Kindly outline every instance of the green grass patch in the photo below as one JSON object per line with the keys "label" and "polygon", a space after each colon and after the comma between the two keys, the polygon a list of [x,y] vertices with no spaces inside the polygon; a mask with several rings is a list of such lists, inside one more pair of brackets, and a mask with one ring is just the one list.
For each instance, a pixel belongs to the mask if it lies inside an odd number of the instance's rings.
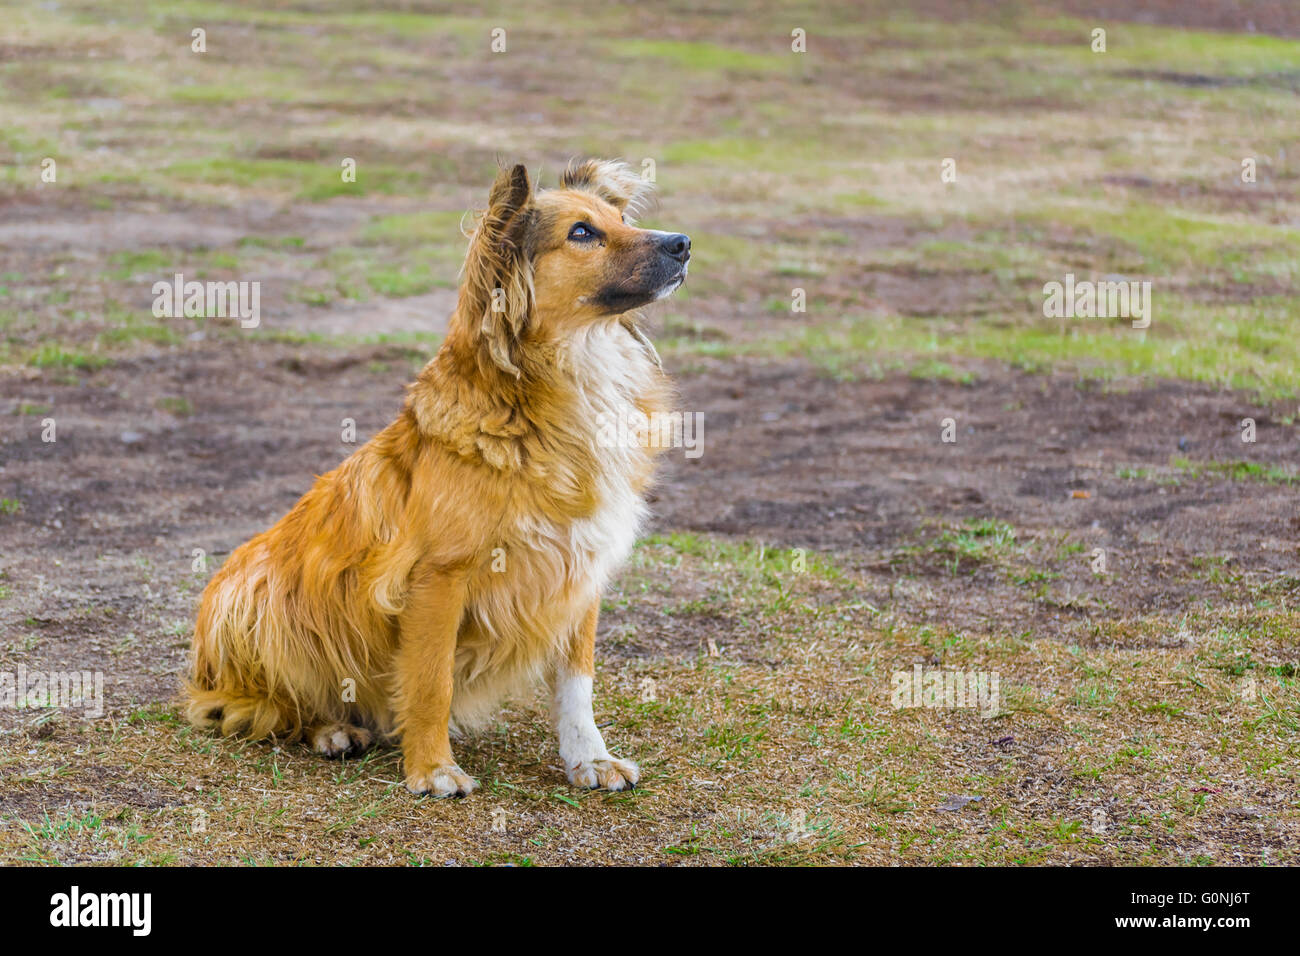
{"label": "green grass patch", "polygon": [[314,162],[284,159],[256,159],[223,157],[183,161],[169,165],[160,172],[175,183],[194,183],[292,194],[296,198],[315,201],[341,196],[358,196],[370,193],[415,195],[428,187],[425,177],[416,172],[391,166],[358,164],[356,182],[344,182],[341,155],[338,160]]}
{"label": "green grass patch", "polygon": [[791,53],[787,43],[786,53],[756,53],[708,42],[640,39],[620,39],[608,46],[613,56],[639,60],[650,59],[664,61],[679,69],[699,73],[767,73],[793,71],[797,54]]}
{"label": "green grass patch", "polygon": [[1242,460],[1222,462],[1218,461],[1202,462],[1194,462],[1184,457],[1175,457],[1172,462],[1172,466],[1181,473],[1195,479],[1204,478],[1233,481],[1260,481],[1265,483],[1291,485],[1300,480],[1300,475],[1280,466],[1264,464]]}
{"label": "green grass patch", "polygon": [[111,361],[108,357],[83,351],[56,343],[45,343],[31,353],[27,360],[28,364],[40,368],[57,368],[87,370],[94,370],[108,365]]}

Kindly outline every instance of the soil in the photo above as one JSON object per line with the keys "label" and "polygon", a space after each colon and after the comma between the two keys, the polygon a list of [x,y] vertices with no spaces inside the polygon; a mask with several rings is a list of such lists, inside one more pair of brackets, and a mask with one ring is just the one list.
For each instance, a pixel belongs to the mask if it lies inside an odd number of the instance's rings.
{"label": "soil", "polygon": [[[718,362],[680,377],[681,407],[704,415],[704,452],[696,459],[671,451],[654,495],[652,531],[699,532],[825,553],[860,577],[861,598],[900,617],[976,633],[1043,633],[1103,641],[1103,623],[1152,613],[1175,616],[1208,602],[1230,603],[1242,582],[1293,587],[1299,522],[1293,485],[1263,481],[1199,478],[1170,468],[1170,461],[1250,461],[1295,472],[1300,463],[1294,427],[1279,420],[1287,410],[1260,405],[1248,396],[1174,381],[1127,387],[978,366],[969,385],[896,373],[877,379],[837,381],[801,363]],[[14,594],[1,611],[5,642],[34,642],[18,659],[35,668],[104,670],[110,711],[170,699],[183,666],[194,605],[206,575],[193,572],[195,549],[216,560],[279,518],[309,486],[353,449],[341,440],[344,419],[354,419],[359,443],[394,417],[420,352],[395,345],[336,350],[236,343],[142,357],[82,375],[74,385],[46,375],[0,382],[0,408],[40,403],[49,414],[6,415],[0,481],[22,510],[0,522],[4,580]],[[1023,562],[1055,573],[1046,594],[1020,585],[996,565],[951,558],[934,544],[941,532],[989,518],[1012,526]],[[640,643],[619,653],[687,653],[702,636],[668,634],[664,618],[632,609],[607,615],[606,628],[636,615]],[[736,621],[694,618],[691,625],[729,635]],[[179,415],[157,408],[159,395],[185,400],[189,413]],[[1238,422],[1254,417],[1258,441],[1244,445]],[[1106,550],[1106,575],[1093,574],[1093,549]],[[1217,563],[1236,589],[1200,572]],[[56,420],[56,442],[40,440],[45,418]],[[940,436],[946,418],[954,421],[955,443]],[[1143,477],[1121,477],[1122,469],[1147,469]]]}

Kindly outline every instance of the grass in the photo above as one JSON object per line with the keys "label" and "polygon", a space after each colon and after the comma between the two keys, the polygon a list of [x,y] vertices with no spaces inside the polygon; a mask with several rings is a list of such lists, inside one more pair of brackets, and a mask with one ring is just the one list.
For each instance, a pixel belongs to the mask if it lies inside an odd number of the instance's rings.
{"label": "grass", "polygon": [[357,196],[375,192],[383,194],[410,193],[424,185],[416,173],[386,166],[364,167],[359,170],[355,182],[345,181],[340,161],[329,166],[324,163],[278,159],[249,159],[221,158],[183,161],[165,168],[161,173],[176,183],[234,187],[256,191],[273,190],[301,200],[318,201],[340,196]]}
{"label": "grass", "polygon": [[[460,761],[483,783],[483,791],[461,802],[415,801],[401,789],[397,753],[380,748],[357,760],[331,764],[294,747],[222,742],[188,729],[168,705],[152,705],[125,720],[56,725],[53,735],[32,739],[33,756],[7,755],[13,794],[35,793],[50,779],[72,780],[113,751],[133,753],[133,776],[150,778],[159,795],[152,807],[85,806],[0,831],[0,858],[37,862],[157,864],[162,862],[471,864],[584,862],[755,864],[868,862],[1062,863],[1187,863],[1188,841],[1214,855],[1238,837],[1185,795],[1196,786],[1242,795],[1285,785],[1287,762],[1300,744],[1295,670],[1249,663],[1274,654],[1268,633],[1223,611],[1182,623],[1206,637],[1190,645],[1145,647],[1033,642],[1006,635],[975,638],[884,625],[879,611],[823,600],[824,589],[854,587],[854,574],[826,566],[802,576],[789,575],[790,553],[709,536],[677,534],[646,540],[612,592],[615,601],[685,575],[726,597],[710,614],[728,622],[719,652],[657,659],[611,657],[601,666],[599,716],[616,752],[642,761],[644,785],[627,795],[569,791],[552,765],[541,701],[513,704],[486,735],[459,746]],[[937,651],[945,668],[999,673],[1007,715],[990,720],[964,710],[893,709],[889,699],[890,675]],[[1007,547],[1014,537],[997,522],[973,522],[958,533],[970,548]],[[1260,821],[1268,833],[1280,832],[1293,811],[1280,806]],[[1298,624],[1294,610],[1264,615],[1276,634]],[[936,809],[955,793],[983,798],[953,814]],[[1157,615],[1124,625],[1162,633],[1171,623]],[[621,837],[616,846],[589,836],[617,823]],[[1072,742],[1062,754],[1045,745],[1062,733]],[[973,747],[989,756],[972,764],[961,756]],[[1094,832],[1096,807],[1103,807],[1104,837]],[[1291,862],[1292,849],[1279,849],[1270,862]],[[1181,754],[1176,773],[1158,755]],[[1022,802],[1027,779],[1039,808]],[[492,829],[497,808],[504,813],[504,831]]]}
{"label": "grass", "polygon": [[1179,472],[1193,479],[1206,478],[1234,481],[1256,480],[1272,484],[1295,484],[1300,478],[1293,471],[1279,466],[1262,464],[1248,461],[1210,462],[1194,462],[1182,457],[1175,457],[1172,462],[1173,467]]}
{"label": "grass", "polygon": [[725,73],[749,73],[790,72],[795,60],[786,53],[761,54],[709,42],[633,39],[625,39],[615,43],[611,51],[615,56],[640,61],[662,61],[680,70],[702,73],[710,77],[716,76],[719,70]]}
{"label": "grass", "polygon": [[[807,362],[838,380],[889,377],[959,402],[986,379],[1067,370],[1090,382],[1173,379],[1243,390],[1282,406],[1274,418],[1294,438],[1299,197],[1289,164],[1300,44],[1273,37],[1107,22],[1108,52],[1089,51],[1090,24],[1029,3],[955,21],[840,0],[800,13],[809,53],[791,53],[788,29],[763,11],[728,18],[682,8],[668,37],[625,5],[576,9],[548,1],[507,23],[508,52],[491,52],[492,16],[355,9],[333,0],[287,5],[152,1],[120,6],[0,3],[13,48],[0,69],[0,201],[18,211],[0,255],[0,349],[16,416],[68,415],[75,442],[98,441],[90,415],[124,403],[175,428],[183,452],[191,428],[228,412],[179,380],[141,397],[134,371],[174,357],[215,362],[237,333],[217,323],[154,319],[148,287],[174,273],[263,281],[265,321],[230,361],[256,363],[257,378],[295,374],[274,361],[297,351],[361,363],[354,375],[406,375],[441,335],[370,327],[384,302],[453,288],[464,253],[464,211],[481,203],[497,163],[522,159],[546,186],[571,156],[588,152],[654,163],[661,201],[644,223],[693,235],[689,286],[661,309],[661,350],[674,369]],[[1297,582],[1272,566],[1209,553],[1187,567],[1145,566],[1140,574],[1196,587],[1196,599],[1121,613],[1112,598],[1132,569],[1093,574],[1087,527],[1048,528],[1028,514],[936,514],[900,546],[825,549],[669,527],[641,541],[604,600],[597,717],[616,752],[640,761],[646,777],[632,794],[575,793],[562,782],[540,697],[513,702],[489,731],[457,751],[483,791],[457,804],[413,800],[402,790],[399,755],[385,748],[333,765],[292,747],[218,740],[188,729],[163,689],[181,668],[201,577],[180,534],[113,511],[84,524],[70,485],[50,511],[35,457],[14,456],[0,510],[7,532],[2,669],[92,641],[123,666],[145,648],[140,697],[94,722],[63,714],[3,714],[0,861],[51,864],[834,864],[1297,863],[1294,770],[1300,747],[1295,660]],[[1127,491],[1174,497],[1229,481],[1244,495],[1296,484],[1291,464],[1253,461],[1242,455],[1100,466]],[[1152,281],[1153,325],[1044,318],[1042,287],[1068,274]],[[891,706],[891,676],[923,668],[998,673],[1003,697],[997,714]],[[94,557],[39,549],[61,530],[104,543]],[[217,477],[176,500],[176,515],[208,512]],[[284,320],[301,312],[356,321],[328,334]],[[277,510],[264,484],[249,489],[242,514]],[[188,51],[193,23],[208,24],[209,53]],[[379,342],[408,347],[381,360],[360,351]],[[38,181],[44,157],[58,157],[58,183]],[[1258,159],[1258,182],[1240,181],[1244,157]],[[957,160],[957,183],[938,180],[944,157]],[[956,795],[981,796],[955,812],[938,809]],[[223,418],[223,431],[277,427]],[[357,159],[357,182],[340,176],[343,159]]]}
{"label": "grass", "polygon": [[1290,485],[1300,481],[1300,477],[1293,470],[1283,466],[1241,460],[1229,461],[1193,461],[1183,456],[1173,456],[1167,469],[1122,466],[1116,469],[1116,477],[1127,480],[1153,481],[1163,485],[1178,485],[1184,480],[1230,481],[1234,482],[1255,481],[1270,484]]}
{"label": "grass", "polygon": [[194,410],[191,401],[182,397],[165,396],[157,399],[155,403],[158,408],[177,417],[187,417],[193,414]]}
{"label": "grass", "polygon": [[[779,331],[761,340],[721,343],[715,340],[674,340],[666,350],[676,355],[711,354],[782,358],[796,356],[808,358],[831,374],[841,377],[872,376],[892,367],[914,369],[919,376],[969,381],[972,372],[955,366],[963,360],[990,360],[1016,369],[1039,371],[1071,368],[1092,378],[1182,379],[1254,392],[1268,399],[1294,398],[1299,394],[1292,371],[1300,357],[1284,333],[1284,313],[1274,313],[1267,307],[1189,305],[1177,318],[1178,329],[1156,326],[1145,333],[1118,324],[1107,329],[1105,320],[1077,320],[1063,331],[1054,319],[1022,324],[975,322],[962,318],[911,319],[878,314],[835,321],[815,321]],[[1257,325],[1244,325],[1248,313]]]}
{"label": "grass", "polygon": [[949,554],[957,563],[964,559],[977,562],[991,560],[1011,554],[1016,547],[1016,531],[1009,524],[991,519],[977,519],[969,521],[960,529],[944,531],[938,539],[936,550]]}
{"label": "grass", "polygon": [[1279,266],[1290,276],[1300,247],[1300,229],[1289,225],[1243,221],[1239,215],[1226,214],[1214,215],[1159,206],[1149,202],[1130,201],[1109,210],[1103,193],[1094,204],[1048,208],[1028,220],[1041,226],[1074,228],[1089,233],[1097,240],[1115,243],[1115,255],[1137,272],[1147,276],[1186,275],[1207,267],[1208,277],[1225,276],[1243,282],[1274,273]]}
{"label": "grass", "polygon": [[91,370],[108,365],[110,360],[107,356],[95,355],[51,343],[40,347],[30,354],[27,363],[38,368],[57,368]]}
{"label": "grass", "polygon": [[[970,357],[1031,369],[1081,367],[1090,374],[1184,378],[1293,397],[1295,298],[1285,294],[1299,247],[1294,196],[1269,182],[1269,156],[1286,141],[1287,121],[1275,112],[1276,81],[1294,67],[1294,44],[1281,39],[1112,23],[1105,55],[1088,50],[1091,23],[1057,17],[954,23],[894,14],[877,3],[847,19],[837,7],[809,16],[810,54],[790,53],[788,38],[747,30],[695,40],[647,38],[627,31],[624,11],[602,14],[621,38],[589,52],[588,62],[621,67],[644,118],[661,133],[641,144],[586,116],[594,150],[652,159],[661,172],[671,225],[692,232],[697,255],[689,292],[697,314],[745,316],[751,289],[766,306],[725,330],[733,340],[667,344],[716,355],[807,353],[844,376],[928,362],[926,376],[962,380]],[[535,37],[513,36],[509,54],[492,57],[484,19],[389,12],[250,10],[238,5],[195,3],[176,8],[144,3],[110,27],[115,38],[141,38],[176,16],[227,18],[250,28],[241,51],[217,41],[207,58],[177,49],[164,73],[140,63],[89,68],[102,97],[136,97],[126,109],[141,132],[125,160],[106,164],[89,129],[56,149],[50,137],[69,120],[81,121],[88,94],[69,81],[56,103],[11,101],[6,134],[20,156],[59,151],[87,200],[171,197],[220,209],[271,200],[324,206],[339,200],[374,204],[364,224],[319,246],[302,237],[252,236],[185,256],[189,270],[285,274],[289,300],[327,309],[352,300],[420,295],[454,285],[463,247],[461,216],[495,163],[491,150],[474,149],[476,100],[461,97],[442,151],[424,145],[443,135],[428,108],[446,101],[446,80],[416,48],[433,37],[466,69],[528,73],[549,110],[568,111],[566,77],[540,66]],[[1088,321],[1064,327],[1042,318],[1036,289],[1068,271],[1097,277],[1120,272],[1154,280],[1157,316],[1147,335]],[[274,126],[255,110],[166,152],[156,147],[171,135],[143,107],[171,100],[223,109],[234,103],[298,103],[304,112],[275,156],[256,146]],[[1251,116],[1266,181],[1230,187],[1244,200],[1267,191],[1268,219],[1233,201],[1208,209],[1198,196],[1223,194],[1229,173],[1206,162],[1206,146],[1237,129],[1241,116]],[[177,267],[177,249],[161,248],[110,251],[103,272],[124,301],[135,277]],[[19,20],[35,42],[81,44],[106,26],[88,9],[75,24],[32,10]],[[675,107],[681,94],[748,96],[755,108],[694,121]],[[948,108],[905,109],[888,99],[925,89],[928,73],[957,97]],[[821,220],[862,212],[904,232],[878,244],[856,228],[825,228]],[[837,71],[845,50],[818,44],[819,34],[870,46],[874,57],[853,61],[868,74],[851,83]],[[322,102],[356,103],[369,96],[377,122],[373,136],[339,119]],[[1170,73],[1193,70],[1233,81],[1207,90],[1133,75],[1156,66]],[[117,332],[99,340],[109,356],[166,341],[157,329]],[[60,323],[52,350],[87,351],[94,323]],[[1176,202],[1106,180],[1137,165],[1151,187],[1177,187]],[[1108,120],[1139,116],[1152,147],[1145,155]],[[964,171],[955,190],[936,182],[935,155],[955,155]],[[915,281],[879,302],[871,276],[912,274]],[[786,322],[792,284],[806,288],[807,321]],[[377,208],[386,200],[418,201],[433,191],[440,210]],[[1081,91],[1107,102],[1107,118],[1079,112]],[[1001,96],[1034,98],[1034,109],[1000,112]],[[819,109],[807,109],[801,77],[821,84]],[[554,166],[551,147],[572,151],[571,136],[535,147]],[[1239,290],[1230,300],[1206,300],[1201,293],[1213,285]],[[338,175],[344,155],[359,160],[357,183]],[[969,89],[991,105],[982,111],[961,99]],[[1195,132],[1177,118],[1179,108],[1197,112]],[[555,30],[575,20],[571,12],[556,10]],[[31,349],[35,325],[17,336]],[[350,69],[368,81],[340,82]]]}

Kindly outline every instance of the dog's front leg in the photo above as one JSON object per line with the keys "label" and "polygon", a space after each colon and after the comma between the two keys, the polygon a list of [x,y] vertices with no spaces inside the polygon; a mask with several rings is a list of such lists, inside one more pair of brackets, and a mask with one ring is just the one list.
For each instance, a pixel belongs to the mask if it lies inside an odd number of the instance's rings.
{"label": "dog's front leg", "polygon": [[405,608],[399,620],[400,632],[396,663],[396,690],[395,711],[402,739],[407,788],[414,793],[445,797],[469,795],[476,783],[457,766],[450,747],[449,726],[453,689],[455,647],[465,602],[465,584],[463,577],[417,568]]}
{"label": "dog's front leg", "polygon": [[599,599],[592,605],[570,638],[565,651],[555,668],[552,678],[552,719],[558,738],[560,755],[571,785],[588,788],[602,787],[614,791],[632,788],[639,779],[639,769],[633,762],[611,758],[594,720],[592,701],[594,670],[594,647],[599,611]]}

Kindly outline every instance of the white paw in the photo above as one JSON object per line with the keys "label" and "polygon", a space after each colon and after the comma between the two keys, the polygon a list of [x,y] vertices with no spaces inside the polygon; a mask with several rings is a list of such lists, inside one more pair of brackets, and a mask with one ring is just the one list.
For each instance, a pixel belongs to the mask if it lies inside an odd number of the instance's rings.
{"label": "white paw", "polygon": [[601,788],[612,791],[619,791],[633,788],[640,778],[639,768],[633,762],[620,760],[611,757],[580,762],[575,765],[566,768],[568,779],[573,786],[591,789]]}
{"label": "white paw", "polygon": [[314,751],[329,758],[335,758],[360,752],[369,747],[373,740],[371,732],[364,728],[352,725],[339,723],[322,726],[313,732],[311,738]]}
{"label": "white paw", "polygon": [[409,775],[405,782],[407,789],[412,793],[418,795],[429,795],[440,798],[453,797],[463,797],[469,795],[476,787],[476,782],[453,763],[436,767],[426,773]]}

